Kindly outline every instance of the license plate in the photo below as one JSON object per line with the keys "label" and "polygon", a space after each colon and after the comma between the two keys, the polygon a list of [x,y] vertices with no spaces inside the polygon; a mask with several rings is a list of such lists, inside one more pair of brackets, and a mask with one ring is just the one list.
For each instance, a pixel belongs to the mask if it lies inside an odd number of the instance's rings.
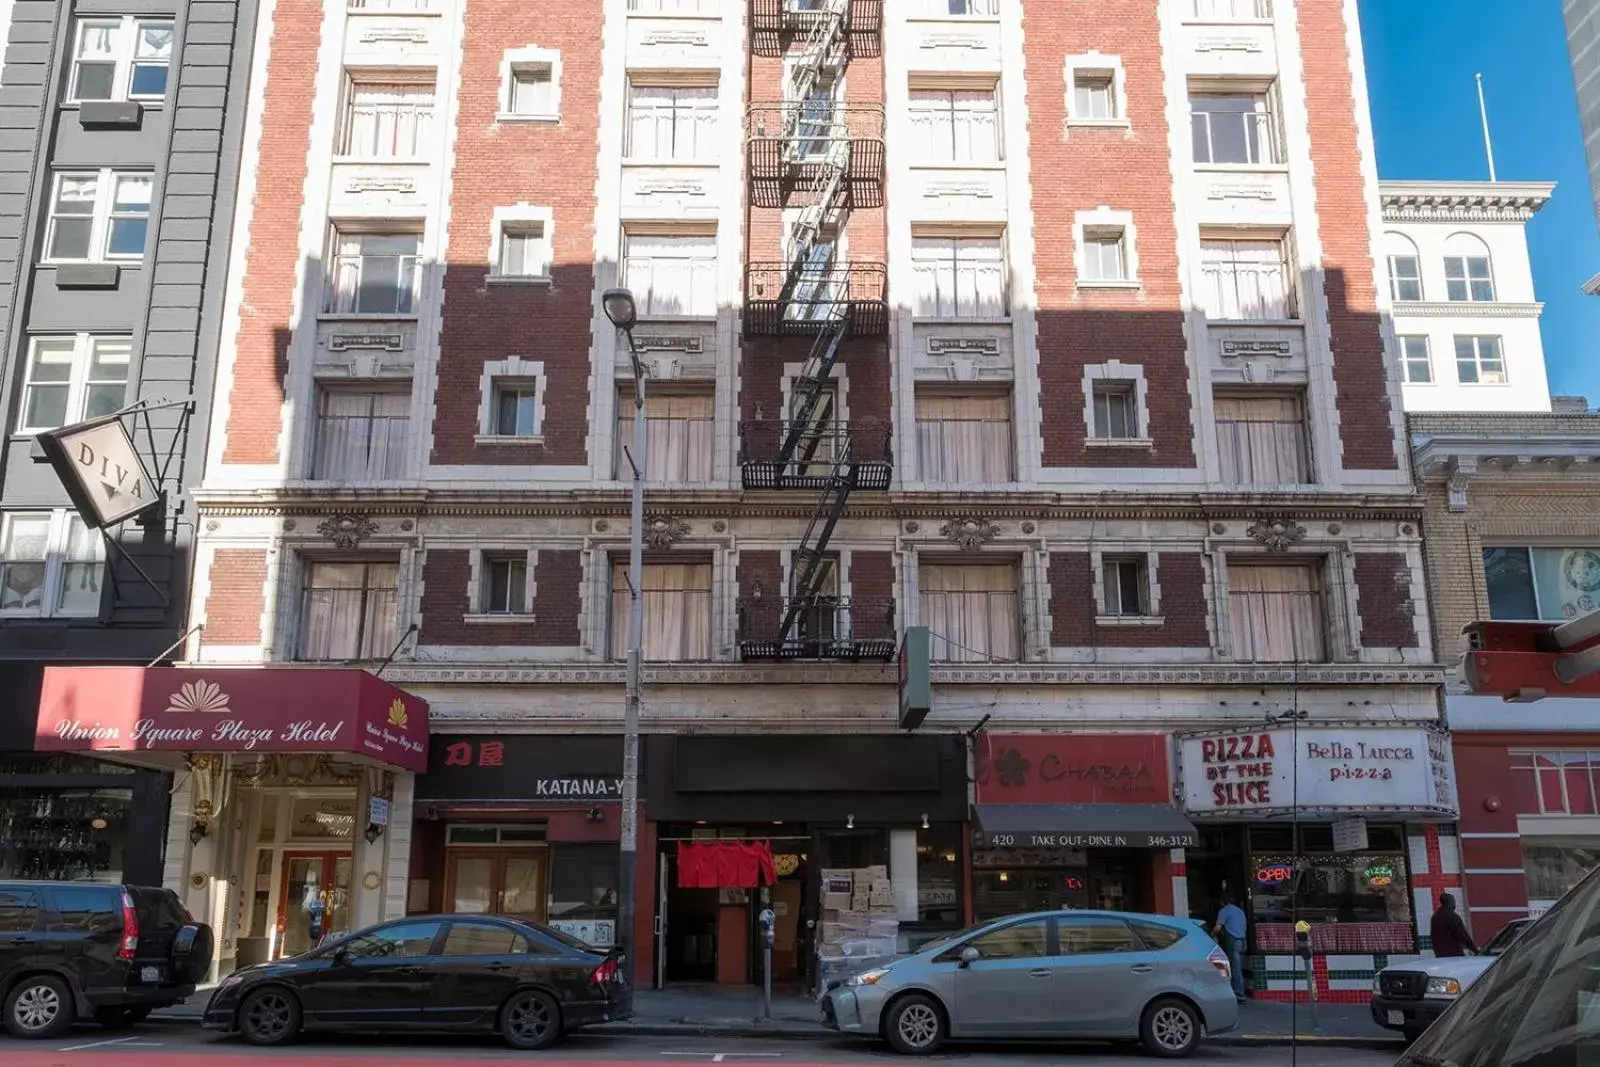
{"label": "license plate", "polygon": [[1387,1020],[1390,1025],[1403,1025],[1405,1022],[1405,1014],[1403,1011],[1389,1010],[1387,1013]]}
{"label": "license plate", "polygon": [[161,969],[157,966],[143,966],[140,971],[140,981],[148,983],[155,983],[161,981],[162,976]]}

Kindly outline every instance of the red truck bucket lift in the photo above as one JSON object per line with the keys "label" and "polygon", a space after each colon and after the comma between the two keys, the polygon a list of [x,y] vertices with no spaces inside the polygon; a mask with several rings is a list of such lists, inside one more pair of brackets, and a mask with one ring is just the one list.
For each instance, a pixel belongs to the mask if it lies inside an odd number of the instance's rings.
{"label": "red truck bucket lift", "polygon": [[1465,676],[1473,693],[1499,696],[1509,702],[1531,702],[1550,696],[1600,697],[1600,611],[1595,611],[1561,624],[1510,622],[1475,622],[1463,628],[1470,645],[1465,661]]}

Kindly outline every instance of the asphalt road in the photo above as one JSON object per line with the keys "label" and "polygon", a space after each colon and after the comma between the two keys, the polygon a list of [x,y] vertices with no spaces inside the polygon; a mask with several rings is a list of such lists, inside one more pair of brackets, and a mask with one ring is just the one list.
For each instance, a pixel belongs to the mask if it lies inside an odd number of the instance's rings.
{"label": "asphalt road", "polygon": [[[588,1067],[601,1064],[644,1063],[698,1067],[723,1064],[744,1067],[810,1067],[814,1065],[872,1064],[878,1067],[915,1064],[877,1044],[846,1039],[806,1040],[623,1036],[577,1034],[555,1049],[537,1053],[511,1052],[492,1039],[408,1037],[403,1044],[388,1044],[376,1037],[316,1037],[279,1050],[258,1049],[187,1026],[148,1025],[121,1036],[88,1026],[51,1042],[18,1042],[0,1035],[0,1063],[7,1067],[269,1067],[387,1067],[401,1060],[486,1067]],[[1137,1052],[1099,1045],[956,1046],[931,1061],[1016,1067],[1132,1067],[1159,1062]],[[1189,1063],[1201,1066],[1226,1064],[1266,1067],[1390,1067],[1395,1054],[1314,1044],[1301,1047],[1292,1057],[1290,1048],[1205,1047]]]}

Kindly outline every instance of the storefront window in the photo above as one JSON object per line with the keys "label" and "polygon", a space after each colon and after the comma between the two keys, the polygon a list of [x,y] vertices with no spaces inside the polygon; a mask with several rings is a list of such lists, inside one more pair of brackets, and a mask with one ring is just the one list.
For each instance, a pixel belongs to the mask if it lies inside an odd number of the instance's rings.
{"label": "storefront window", "polygon": [[1396,853],[1364,853],[1356,854],[1314,855],[1260,854],[1252,856],[1255,884],[1252,894],[1252,913],[1257,923],[1286,923],[1302,920],[1318,923],[1408,923],[1410,919],[1409,892],[1404,855]]}
{"label": "storefront window", "polygon": [[917,890],[919,922],[940,927],[959,927],[961,917],[958,891],[960,826],[946,824],[919,830],[917,834]]}
{"label": "storefront window", "polygon": [[1529,901],[1554,901],[1559,899],[1600,863],[1600,840],[1592,838],[1522,838],[1522,849]]}
{"label": "storefront window", "polygon": [[326,797],[297,797],[292,801],[289,837],[298,840],[323,838],[345,840],[353,838],[356,804],[354,799]]}
{"label": "storefront window", "polygon": [[618,853],[615,844],[557,844],[551,850],[549,923],[555,928],[596,946],[608,947],[614,944],[617,915]]}
{"label": "storefront window", "polygon": [[59,791],[44,795],[24,795],[19,791],[0,788],[0,878],[120,882],[123,876],[133,791],[118,789]]}
{"label": "storefront window", "polygon": [[979,922],[1009,914],[1036,910],[1089,909],[1148,911],[1154,906],[1149,894],[1151,873],[1149,854],[1132,850],[1028,849],[975,849],[973,855],[973,918]]}

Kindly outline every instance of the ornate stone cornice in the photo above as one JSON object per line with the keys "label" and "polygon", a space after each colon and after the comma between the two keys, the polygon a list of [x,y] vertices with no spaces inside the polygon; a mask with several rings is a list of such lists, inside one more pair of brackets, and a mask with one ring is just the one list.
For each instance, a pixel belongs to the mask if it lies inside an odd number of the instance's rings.
{"label": "ornate stone cornice", "polygon": [[1553,183],[1531,182],[1470,182],[1393,181],[1378,183],[1384,222],[1427,221],[1463,221],[1526,222],[1549,200],[1555,187]]}
{"label": "ornate stone cornice", "polygon": [[1494,318],[1519,319],[1540,317],[1544,306],[1543,302],[1530,302],[1406,301],[1393,304],[1393,313],[1396,320],[1411,318]]}

